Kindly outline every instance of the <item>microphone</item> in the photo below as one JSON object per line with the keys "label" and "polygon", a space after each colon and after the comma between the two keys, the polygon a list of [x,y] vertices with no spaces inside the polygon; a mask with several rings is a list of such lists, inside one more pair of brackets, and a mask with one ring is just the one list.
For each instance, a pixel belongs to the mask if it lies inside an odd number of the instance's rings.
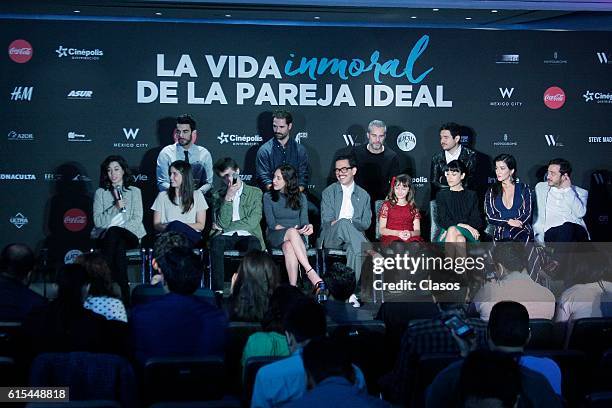
{"label": "microphone", "polygon": [[[114,194],[116,201],[118,201],[122,200],[121,186],[116,186],[114,190],[115,194]],[[127,211],[125,207],[121,207],[120,210],[120,212],[124,213]]]}

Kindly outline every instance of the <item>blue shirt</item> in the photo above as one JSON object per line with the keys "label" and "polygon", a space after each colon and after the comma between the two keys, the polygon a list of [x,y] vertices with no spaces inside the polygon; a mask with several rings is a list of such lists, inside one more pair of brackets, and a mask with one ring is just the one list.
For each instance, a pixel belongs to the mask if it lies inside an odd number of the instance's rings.
{"label": "blue shirt", "polygon": [[376,407],[391,407],[389,403],[370,396],[360,391],[344,377],[329,377],[322,381],[313,389],[308,392],[301,398],[283,406],[289,408],[339,407],[363,408]]}
{"label": "blue shirt", "polygon": [[[303,396],[307,390],[306,375],[301,354],[302,350],[298,349],[291,356],[263,367],[258,372],[255,381],[251,403],[251,408],[266,407],[274,407],[297,399]],[[359,368],[353,365],[355,371],[356,383],[354,386],[360,391],[366,392],[366,386],[363,374]]]}
{"label": "blue shirt", "polygon": [[272,183],[273,173],[280,165],[287,164],[292,166],[296,169],[298,177],[298,185],[306,188],[309,178],[309,159],[305,148],[290,137],[284,148],[277,139],[274,137],[259,147],[256,157],[256,178],[263,187]]}

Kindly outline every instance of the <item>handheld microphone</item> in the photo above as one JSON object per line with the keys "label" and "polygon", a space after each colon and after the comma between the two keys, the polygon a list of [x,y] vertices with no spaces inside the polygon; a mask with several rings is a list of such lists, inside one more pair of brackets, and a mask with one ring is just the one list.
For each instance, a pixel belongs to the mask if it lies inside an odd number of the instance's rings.
{"label": "handheld microphone", "polygon": [[[114,192],[115,190],[115,199],[118,201],[122,200],[121,186],[116,186]],[[125,207],[121,207],[120,210],[120,212],[124,213],[127,211]]]}

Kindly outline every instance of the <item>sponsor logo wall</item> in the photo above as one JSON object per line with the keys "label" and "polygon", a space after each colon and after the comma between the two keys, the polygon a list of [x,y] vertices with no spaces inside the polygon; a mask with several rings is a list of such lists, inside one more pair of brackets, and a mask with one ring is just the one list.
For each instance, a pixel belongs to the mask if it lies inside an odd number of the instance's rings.
{"label": "sponsor logo wall", "polygon": [[[18,237],[36,247],[44,237],[45,226],[36,224],[50,202],[60,193],[91,198],[98,184],[101,161],[110,154],[123,155],[131,165],[134,183],[143,191],[145,225],[150,222],[149,208],[156,194],[155,161],[162,146],[173,142],[175,116],[190,112],[197,120],[197,143],[206,147],[215,160],[229,155],[239,162],[244,182],[255,183],[255,158],[258,147],[272,137],[271,112],[283,107],[295,116],[291,134],[306,150],[310,158],[312,195],[317,199],[327,184],[333,155],[367,143],[367,123],[375,118],[387,122],[386,148],[399,154],[401,170],[414,175],[417,203],[425,214],[428,210],[430,158],[439,148],[439,128],[442,123],[454,120],[467,128],[460,141],[481,153],[492,170],[481,179],[485,185],[493,175],[491,159],[502,152],[517,156],[522,180],[531,184],[539,181],[536,169],[553,157],[562,156],[573,162],[575,183],[588,188],[592,171],[610,169],[612,101],[610,74],[612,33],[542,32],[412,29],[349,29],[338,27],[299,27],[199,25],[175,25],[177,35],[182,39],[180,47],[165,35],[161,23],[6,20],[0,27],[7,51],[0,63],[3,74],[0,80],[5,97],[0,119],[6,137],[0,138],[0,184],[17,197],[23,188],[35,195],[25,203],[0,209],[0,217],[4,217],[2,244]],[[92,223],[90,201],[65,205],[56,217],[66,238],[84,241],[67,243],[60,256],[71,250],[87,250],[91,244],[81,237]],[[471,69],[459,69],[448,62],[448,50],[456,50]],[[72,39],[75,32],[98,32],[96,39]],[[356,34],[361,39],[358,47],[352,45]],[[274,37],[274,46],[264,46]]]}

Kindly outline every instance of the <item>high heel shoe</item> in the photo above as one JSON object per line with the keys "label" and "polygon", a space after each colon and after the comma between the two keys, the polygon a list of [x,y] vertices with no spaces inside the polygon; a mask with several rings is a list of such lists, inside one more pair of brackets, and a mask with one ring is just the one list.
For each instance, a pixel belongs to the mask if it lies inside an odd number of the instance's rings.
{"label": "high heel shoe", "polygon": [[314,293],[316,301],[321,304],[326,302],[328,299],[328,290],[326,285],[324,281],[321,280],[314,285],[313,293]]}

